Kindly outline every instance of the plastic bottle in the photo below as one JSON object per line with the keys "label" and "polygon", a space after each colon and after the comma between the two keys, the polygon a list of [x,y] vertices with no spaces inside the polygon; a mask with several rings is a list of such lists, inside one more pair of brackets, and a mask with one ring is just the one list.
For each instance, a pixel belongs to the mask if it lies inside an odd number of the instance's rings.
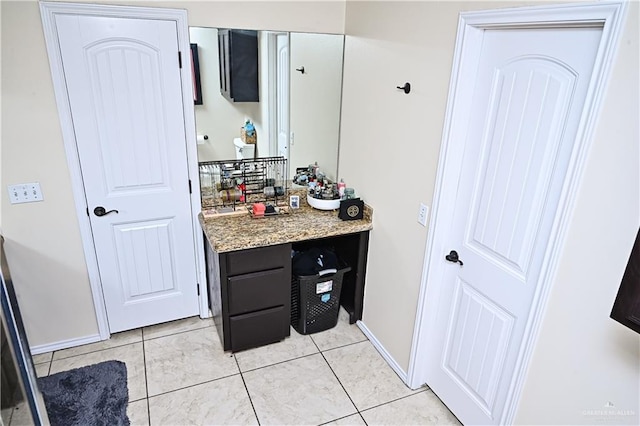
{"label": "plastic bottle", "polygon": [[249,119],[247,119],[244,126],[245,132],[247,136],[253,136],[255,133],[255,128],[254,126]]}
{"label": "plastic bottle", "polygon": [[343,179],[341,179],[337,186],[338,188],[338,193],[340,198],[343,199],[345,195],[345,192],[346,184]]}

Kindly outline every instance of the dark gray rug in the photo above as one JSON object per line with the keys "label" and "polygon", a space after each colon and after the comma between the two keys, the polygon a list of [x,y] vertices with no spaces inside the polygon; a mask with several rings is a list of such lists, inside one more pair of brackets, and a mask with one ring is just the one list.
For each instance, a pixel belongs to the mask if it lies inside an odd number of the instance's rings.
{"label": "dark gray rug", "polygon": [[126,413],[128,402],[127,373],[125,363],[118,361],[108,361],[63,372],[38,379],[39,388],[42,392],[50,422],[52,426],[61,425],[67,426],[74,425],[115,425],[128,426],[130,423]]}

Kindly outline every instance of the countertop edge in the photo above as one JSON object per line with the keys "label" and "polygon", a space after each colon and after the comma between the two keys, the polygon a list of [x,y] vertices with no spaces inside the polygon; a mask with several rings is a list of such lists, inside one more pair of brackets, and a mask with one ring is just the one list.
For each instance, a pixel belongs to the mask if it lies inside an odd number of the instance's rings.
{"label": "countertop edge", "polygon": [[[247,240],[247,232],[252,232],[245,229],[240,230],[233,227],[218,227],[217,232],[227,235],[219,235],[217,239],[212,233],[210,228],[212,224],[221,218],[204,217],[202,211],[198,216],[199,221],[208,243],[216,253],[227,253],[242,250],[273,246],[283,244],[335,237],[354,234],[373,230],[373,210],[370,206],[365,204],[365,218],[353,221],[344,221],[336,222],[336,224],[344,223],[349,225],[348,229],[340,226],[328,227],[324,227],[316,233],[302,232],[298,235],[283,235],[281,239],[276,236],[271,239],[256,239],[255,241]],[[236,244],[221,242],[220,240],[225,240],[240,241]],[[245,220],[247,216],[237,216],[239,222]],[[225,222],[234,221],[234,218],[225,218]],[[259,221],[272,220],[269,218],[262,219],[251,219]],[[304,229],[304,223],[300,222],[300,228]],[[320,216],[324,212],[317,212]],[[312,208],[307,206],[305,208],[310,209]],[[259,224],[268,223],[269,222],[263,222]]]}

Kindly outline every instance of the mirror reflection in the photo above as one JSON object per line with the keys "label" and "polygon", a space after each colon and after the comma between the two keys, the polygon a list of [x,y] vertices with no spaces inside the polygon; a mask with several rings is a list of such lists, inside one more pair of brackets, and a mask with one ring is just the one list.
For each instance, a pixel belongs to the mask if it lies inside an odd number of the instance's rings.
{"label": "mirror reflection", "polygon": [[[278,156],[283,156],[288,159],[290,179],[295,173],[295,169],[316,163],[329,179],[336,181],[339,136],[344,36],[338,35],[268,31],[248,31],[190,27],[191,52],[197,52],[197,68],[193,73],[199,73],[200,86],[194,88],[194,96],[198,97],[195,106],[199,161]],[[241,130],[248,119],[255,130],[255,144],[244,144],[241,138]],[[257,80],[257,92],[249,95],[239,92],[251,85],[253,80]],[[251,74],[251,62],[256,59],[257,78]],[[241,88],[234,93],[233,82],[241,82]],[[252,53],[251,43],[257,44],[257,52]]]}

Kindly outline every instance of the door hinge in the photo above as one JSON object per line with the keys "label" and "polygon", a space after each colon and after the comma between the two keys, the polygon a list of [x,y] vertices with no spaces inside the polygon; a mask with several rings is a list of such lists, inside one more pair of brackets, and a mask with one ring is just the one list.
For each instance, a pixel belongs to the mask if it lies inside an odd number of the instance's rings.
{"label": "door hinge", "polygon": [[192,184],[191,180],[188,181],[189,187],[189,192],[191,195],[192,191]]}
{"label": "door hinge", "polygon": [[197,295],[200,296],[200,286],[198,282],[197,285]]}
{"label": "door hinge", "polygon": [[87,216],[91,217],[90,216],[90,215],[88,207],[86,209]]}
{"label": "door hinge", "polygon": [[178,51],[178,58],[179,68],[182,68],[182,60],[181,51]]}

